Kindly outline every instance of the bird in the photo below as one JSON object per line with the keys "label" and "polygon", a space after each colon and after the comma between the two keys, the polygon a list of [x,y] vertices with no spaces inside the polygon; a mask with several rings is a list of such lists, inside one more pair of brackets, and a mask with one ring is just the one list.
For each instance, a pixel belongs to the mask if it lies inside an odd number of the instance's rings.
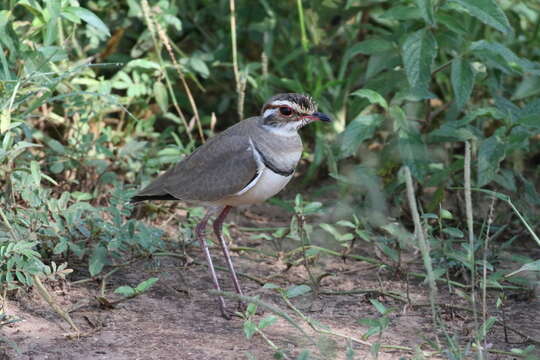
{"label": "bird", "polygon": [[[214,232],[221,246],[234,288],[239,295],[243,295],[222,231],[223,223],[232,207],[261,203],[280,192],[292,178],[303,151],[303,144],[297,130],[315,121],[331,122],[331,117],[317,110],[317,104],[310,95],[295,93],[281,93],[273,96],[264,103],[259,116],[250,117],[237,123],[210,139],[150,183],[130,199],[132,203],[150,200],[178,200],[190,203],[198,203],[207,207],[207,211],[195,228],[194,234],[205,256],[214,287],[217,291],[221,291],[211,255],[204,237],[207,223],[213,215],[217,215],[213,223]],[[219,309],[224,318],[229,319],[231,314],[227,312],[223,296],[218,296]]]}

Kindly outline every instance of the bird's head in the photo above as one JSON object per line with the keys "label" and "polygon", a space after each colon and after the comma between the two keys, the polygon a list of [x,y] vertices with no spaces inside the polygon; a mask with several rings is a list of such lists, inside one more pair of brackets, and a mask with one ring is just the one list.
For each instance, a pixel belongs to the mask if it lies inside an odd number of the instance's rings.
{"label": "bird's head", "polygon": [[294,133],[302,127],[312,122],[319,120],[326,122],[332,121],[329,116],[323,113],[317,111],[317,104],[310,96],[302,94],[292,93],[284,93],[275,95],[268,100],[264,105],[261,112],[264,125],[276,131],[286,133]]}

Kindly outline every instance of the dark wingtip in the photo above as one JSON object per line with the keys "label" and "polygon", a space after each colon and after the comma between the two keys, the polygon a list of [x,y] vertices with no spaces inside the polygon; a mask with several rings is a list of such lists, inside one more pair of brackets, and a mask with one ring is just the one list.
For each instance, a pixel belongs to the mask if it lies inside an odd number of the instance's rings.
{"label": "dark wingtip", "polygon": [[136,203],[144,201],[161,200],[178,200],[178,199],[169,194],[163,194],[159,195],[147,195],[149,196],[143,195],[137,195],[132,197],[129,201],[129,203]]}

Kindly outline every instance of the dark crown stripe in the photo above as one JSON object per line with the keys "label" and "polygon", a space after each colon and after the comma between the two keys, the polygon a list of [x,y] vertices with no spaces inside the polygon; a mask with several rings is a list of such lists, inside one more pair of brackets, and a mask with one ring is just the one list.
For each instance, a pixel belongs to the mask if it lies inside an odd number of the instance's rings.
{"label": "dark crown stripe", "polygon": [[260,156],[265,166],[275,173],[285,177],[287,177],[293,174],[294,172],[294,168],[292,169],[286,170],[282,170],[277,167],[269,161],[257,147],[255,144],[255,149]]}

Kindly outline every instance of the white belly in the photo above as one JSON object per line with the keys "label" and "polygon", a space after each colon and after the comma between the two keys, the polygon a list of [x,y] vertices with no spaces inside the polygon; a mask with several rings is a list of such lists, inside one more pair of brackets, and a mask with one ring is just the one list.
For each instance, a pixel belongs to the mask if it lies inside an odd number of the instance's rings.
{"label": "white belly", "polygon": [[291,179],[293,175],[287,176],[283,176],[275,173],[271,170],[265,167],[262,171],[262,174],[255,179],[253,184],[248,185],[247,190],[243,190],[236,194],[227,197],[217,202],[222,205],[228,205],[233,206],[253,204],[262,202],[275,195],[284,188]]}

